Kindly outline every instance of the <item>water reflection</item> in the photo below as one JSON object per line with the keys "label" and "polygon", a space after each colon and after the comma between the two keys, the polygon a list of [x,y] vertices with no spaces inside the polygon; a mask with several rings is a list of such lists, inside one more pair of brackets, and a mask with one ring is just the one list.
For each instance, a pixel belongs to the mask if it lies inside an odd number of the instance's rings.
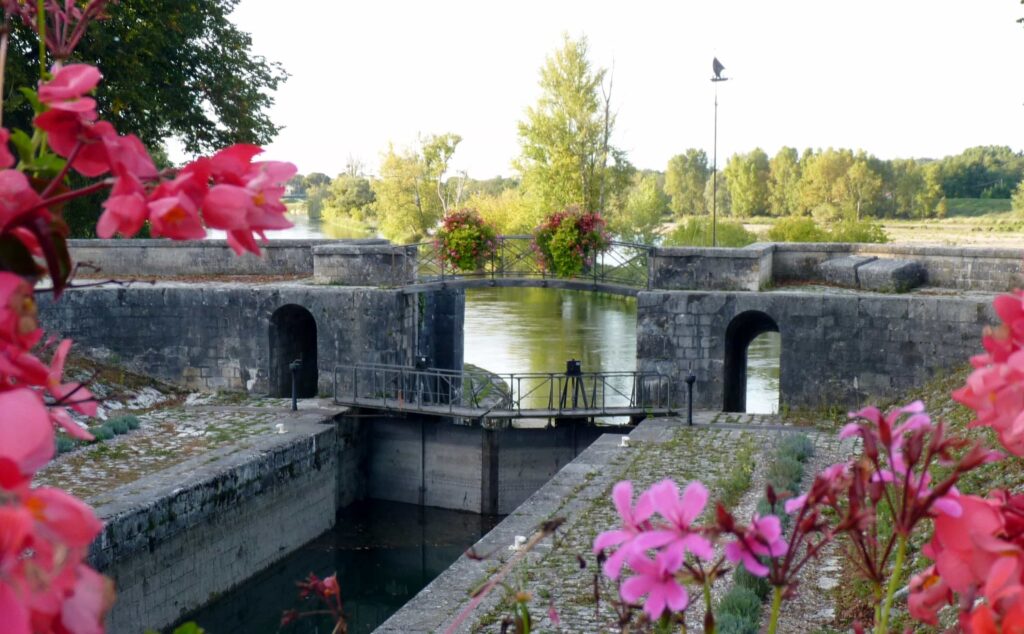
{"label": "water reflection", "polygon": [[[351,224],[325,223],[320,220],[311,220],[302,212],[301,214],[288,214],[287,219],[295,225],[291,228],[278,231],[270,231],[266,232],[268,239],[339,239],[375,237],[375,233],[367,227],[355,223]],[[225,232],[217,230],[208,230],[207,239],[225,239]]]}
{"label": "water reflection", "polygon": [[[350,634],[372,632],[497,523],[496,517],[373,500],[353,504],[339,513],[335,529],[321,536],[203,609],[187,617],[212,633],[241,632],[278,633],[282,612],[287,609],[313,609],[298,600],[295,583],[312,572],[321,577],[337,572]],[[327,619],[305,619],[281,631],[291,634],[326,634],[333,630]]]}
{"label": "water reflection", "polygon": [[781,340],[779,332],[765,332],[753,339],[748,348],[747,365],[746,409],[748,413],[775,414],[779,412],[779,387]]}

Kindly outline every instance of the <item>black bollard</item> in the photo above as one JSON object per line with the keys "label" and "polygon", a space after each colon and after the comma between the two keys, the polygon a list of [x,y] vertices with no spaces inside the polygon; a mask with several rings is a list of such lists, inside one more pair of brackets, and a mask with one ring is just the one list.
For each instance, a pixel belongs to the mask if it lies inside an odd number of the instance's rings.
{"label": "black bollard", "polygon": [[297,359],[290,363],[289,367],[291,371],[292,386],[292,411],[297,411],[297,390],[298,374],[302,366],[301,359]]}
{"label": "black bollard", "polygon": [[693,387],[696,380],[695,376],[691,371],[686,378],[685,381],[688,387],[688,425],[693,426]]}

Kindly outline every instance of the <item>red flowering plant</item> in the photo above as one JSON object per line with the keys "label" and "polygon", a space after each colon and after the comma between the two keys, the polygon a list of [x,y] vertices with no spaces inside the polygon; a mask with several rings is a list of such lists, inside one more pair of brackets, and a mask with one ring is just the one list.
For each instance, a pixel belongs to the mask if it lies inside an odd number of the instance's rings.
{"label": "red flowering plant", "polygon": [[456,271],[465,272],[480,271],[497,251],[497,234],[494,228],[482,218],[476,210],[467,208],[455,211],[445,216],[441,227],[435,235],[435,246],[443,264]]}
{"label": "red flowering plant", "polygon": [[566,278],[577,277],[589,267],[594,265],[597,255],[608,248],[610,244],[610,236],[606,228],[607,223],[599,213],[584,211],[576,206],[570,206],[545,218],[534,234],[534,245],[542,267],[556,276]]}
{"label": "red flowering plant", "polygon": [[[66,63],[90,20],[102,17],[109,0],[41,0],[34,2],[3,0],[4,22],[0,34],[0,60],[5,59],[11,20],[20,19],[38,32],[40,41],[40,81],[37,88],[20,87],[36,114],[30,131],[0,129],[0,621],[6,634],[51,633],[102,633],[104,618],[113,601],[113,584],[84,564],[88,547],[103,527],[90,507],[62,490],[31,486],[33,475],[53,457],[57,432],[88,440],[92,436],[68,414],[96,415],[96,402],[84,384],[63,381],[62,373],[72,342],[45,335],[39,325],[33,296],[38,283],[46,276],[55,298],[68,286],[73,270],[66,240],[68,229],[61,216],[61,204],[78,197],[108,191],[96,232],[102,237],[135,235],[148,221],[153,235],[179,239],[203,238],[207,227],[225,230],[234,251],[260,253],[254,234],[289,226],[280,197],[296,168],[288,163],[252,161],[261,148],[238,144],[175,170],[158,171],[140,139],[118,133],[111,124],[99,118],[92,94],[103,76],[93,65]],[[92,182],[72,190],[68,177],[72,170]]]}

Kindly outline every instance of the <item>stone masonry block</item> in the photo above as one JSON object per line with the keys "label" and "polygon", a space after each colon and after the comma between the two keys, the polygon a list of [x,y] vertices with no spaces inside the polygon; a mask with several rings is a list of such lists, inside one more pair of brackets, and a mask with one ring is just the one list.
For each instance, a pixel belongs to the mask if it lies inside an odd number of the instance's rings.
{"label": "stone masonry block", "polygon": [[819,273],[826,283],[833,285],[854,288],[858,288],[858,269],[877,259],[872,256],[861,256],[851,255],[827,260],[819,264]]}
{"label": "stone masonry block", "polygon": [[877,259],[864,264],[856,269],[856,273],[860,288],[871,291],[903,293],[922,285],[926,280],[926,272],[923,266],[917,261],[893,259]]}

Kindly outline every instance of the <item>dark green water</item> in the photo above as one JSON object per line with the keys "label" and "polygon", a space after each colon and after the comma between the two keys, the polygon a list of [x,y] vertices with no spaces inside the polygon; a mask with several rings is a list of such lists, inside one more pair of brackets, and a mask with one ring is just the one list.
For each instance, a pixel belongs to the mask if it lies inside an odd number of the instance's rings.
{"label": "dark green water", "polygon": [[[582,360],[584,372],[636,370],[636,302],[632,298],[581,291],[569,291],[545,288],[488,288],[466,290],[464,361],[499,374],[534,372],[564,372],[566,361],[571,358]],[[747,410],[752,413],[773,413],[778,411],[780,339],[777,333],[766,333],[753,341],[748,349]]]}
{"label": "dark green water", "polygon": [[279,628],[282,612],[288,609],[311,609],[299,600],[295,583],[313,572],[322,578],[336,572],[345,606],[350,634],[369,633],[395,612],[497,523],[496,517],[372,500],[355,504],[340,512],[336,527],[208,606],[184,619],[195,621],[211,634],[259,634],[281,632],[301,634],[329,634],[333,626],[327,619],[304,619],[286,628]]}

